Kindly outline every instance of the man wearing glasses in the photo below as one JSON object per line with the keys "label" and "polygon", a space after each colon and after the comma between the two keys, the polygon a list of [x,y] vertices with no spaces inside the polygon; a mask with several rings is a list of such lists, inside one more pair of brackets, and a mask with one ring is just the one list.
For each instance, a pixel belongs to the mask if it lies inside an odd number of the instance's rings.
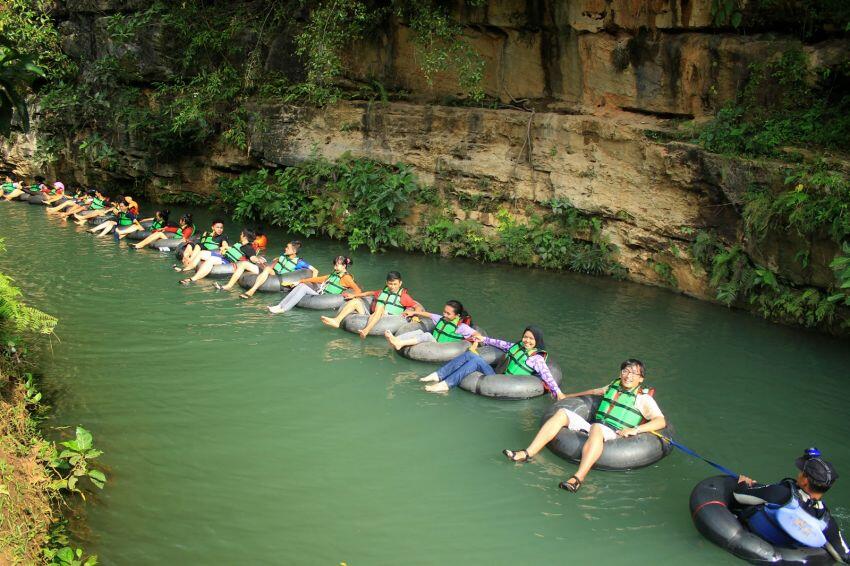
{"label": "man wearing glasses", "polygon": [[569,398],[590,395],[599,395],[603,397],[592,423],[570,410],[562,408],[545,422],[527,449],[517,451],[507,450],[502,451],[513,462],[524,462],[529,460],[555,438],[562,428],[589,433],[582,451],[582,457],[577,471],[569,480],[559,483],[560,487],[574,493],[578,491],[590,470],[602,455],[605,442],[663,429],[666,425],[666,420],[649,390],[639,387],[644,380],[645,366],[640,360],[628,359],[621,364],[620,377],[603,387],[566,395],[562,398]]}

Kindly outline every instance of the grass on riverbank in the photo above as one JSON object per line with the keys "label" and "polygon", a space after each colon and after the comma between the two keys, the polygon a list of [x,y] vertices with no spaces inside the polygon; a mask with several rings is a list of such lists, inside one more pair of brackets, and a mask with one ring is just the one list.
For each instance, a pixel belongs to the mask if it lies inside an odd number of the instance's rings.
{"label": "grass on riverbank", "polygon": [[29,410],[25,383],[14,353],[4,350],[0,368],[0,562],[8,564],[21,563],[38,563],[44,561],[42,548],[48,544],[50,527],[55,518],[51,496],[51,474],[44,464],[44,455],[50,448],[49,443],[41,436]]}

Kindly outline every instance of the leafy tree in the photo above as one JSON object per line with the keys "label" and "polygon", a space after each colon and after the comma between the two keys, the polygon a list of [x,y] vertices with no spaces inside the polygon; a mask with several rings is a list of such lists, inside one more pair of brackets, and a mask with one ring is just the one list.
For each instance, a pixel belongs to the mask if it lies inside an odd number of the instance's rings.
{"label": "leafy tree", "polygon": [[29,129],[29,114],[26,104],[24,92],[34,79],[39,77],[44,78],[45,74],[41,68],[34,64],[31,57],[17,51],[5,37],[0,37],[0,135],[8,137],[11,132],[13,119],[16,115],[24,131]]}

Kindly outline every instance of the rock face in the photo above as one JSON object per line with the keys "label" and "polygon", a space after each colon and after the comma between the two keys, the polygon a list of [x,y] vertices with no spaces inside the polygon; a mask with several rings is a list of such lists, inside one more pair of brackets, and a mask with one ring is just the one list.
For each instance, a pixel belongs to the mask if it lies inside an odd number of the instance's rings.
{"label": "rock face", "polygon": [[[752,62],[763,62],[791,47],[802,47],[811,61],[831,62],[847,56],[848,42],[836,39],[803,46],[799,40],[778,34],[739,35],[713,26],[710,0],[492,0],[475,9],[458,0],[455,14],[465,26],[464,36],[485,58],[484,89],[489,96],[518,108],[523,99],[534,111],[446,106],[442,100],[461,95],[456,77],[447,72],[425,79],[420,69],[413,31],[399,21],[348,51],[348,80],[374,82],[410,92],[409,102],[384,103],[344,102],[320,110],[258,101],[251,103],[255,121],[247,153],[216,143],[167,162],[156,161],[134,147],[131,135],[118,131],[117,164],[108,171],[85,163],[72,139],[64,140],[68,158],[57,164],[53,174],[88,186],[112,179],[145,187],[155,194],[180,191],[211,192],[217,177],[263,166],[289,166],[309,158],[314,152],[331,159],[344,154],[412,165],[423,182],[438,185],[445,193],[506,203],[518,214],[551,198],[568,199],[577,209],[602,219],[604,233],[618,248],[617,260],[626,267],[629,279],[667,286],[671,278],[656,267],[664,264],[682,292],[705,299],[714,298],[705,273],[693,267],[687,252],[697,230],[710,229],[730,242],[741,241],[740,195],[750,178],[776,183],[777,167],[714,156],[688,144],[653,142],[644,132],[664,129],[668,117],[704,117],[735,96]],[[102,32],[110,14],[141,10],[151,2],[67,1],[63,30],[66,52],[82,60],[108,54],[143,84],[166,79],[174,73],[169,40],[155,21],[121,45]],[[742,242],[751,257],[796,283],[827,288],[833,281],[828,265],[837,250],[828,241],[798,242],[792,234],[787,241]],[[272,38],[264,66],[298,79],[304,72],[293,52],[292,29]],[[23,173],[42,170],[31,159],[40,140],[32,134],[0,149],[0,164]],[[491,223],[489,211],[458,208],[456,216]],[[810,264],[804,269],[788,250],[809,249]]]}

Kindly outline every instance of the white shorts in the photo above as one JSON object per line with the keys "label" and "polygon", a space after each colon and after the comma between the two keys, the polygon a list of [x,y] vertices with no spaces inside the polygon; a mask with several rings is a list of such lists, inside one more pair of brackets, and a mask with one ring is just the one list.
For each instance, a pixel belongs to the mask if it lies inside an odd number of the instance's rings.
{"label": "white shorts", "polygon": [[[565,408],[560,409],[565,412],[568,418],[568,430],[589,432],[592,425],[582,417],[576,413]],[[602,429],[603,437],[603,441],[609,441],[618,438],[618,436],[615,431],[606,425],[599,423],[593,423]]]}
{"label": "white shorts", "polygon": [[201,252],[200,258],[204,261],[208,261],[213,265],[222,265],[225,261],[220,253],[207,250]]}

